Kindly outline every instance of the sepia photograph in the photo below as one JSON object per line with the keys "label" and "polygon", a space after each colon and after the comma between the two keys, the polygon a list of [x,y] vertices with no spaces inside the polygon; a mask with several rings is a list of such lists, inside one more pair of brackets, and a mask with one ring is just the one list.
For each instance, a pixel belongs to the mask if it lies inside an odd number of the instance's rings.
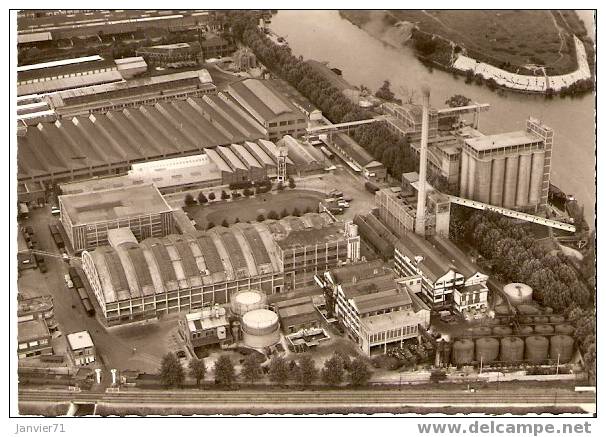
{"label": "sepia photograph", "polygon": [[[192,417],[292,417],[410,417],[407,434],[509,433],[513,435],[588,434],[597,415],[596,249],[597,179],[596,9],[287,9],[207,9],[148,9],[138,1],[137,9],[15,9],[10,11],[9,193],[10,327],[11,434],[79,432],[96,422],[91,434],[133,419],[154,416],[189,417],[183,427],[198,426]],[[496,431],[503,423],[516,429]]]}

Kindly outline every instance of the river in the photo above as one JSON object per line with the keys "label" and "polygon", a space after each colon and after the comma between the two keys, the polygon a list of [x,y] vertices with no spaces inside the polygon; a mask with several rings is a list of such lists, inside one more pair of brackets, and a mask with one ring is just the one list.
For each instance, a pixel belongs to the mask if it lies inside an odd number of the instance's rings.
{"label": "river", "polygon": [[[585,207],[585,215],[592,228],[594,223],[595,205],[595,96],[587,93],[584,97],[547,100],[542,96],[507,92],[500,95],[483,86],[465,84],[463,79],[435,69],[431,72],[417,60],[411,49],[404,47],[398,48],[385,44],[339,16],[338,12],[333,10],[308,10],[304,11],[280,11],[272,17],[271,29],[286,38],[294,54],[309,59],[328,61],[331,67],[336,67],[342,70],[344,78],[354,85],[365,85],[376,90],[386,78],[391,82],[391,88],[396,94],[405,96],[427,84],[431,89],[431,103],[437,107],[444,107],[444,101],[454,94],[462,94],[478,102],[491,104],[490,111],[481,115],[480,128],[486,134],[523,129],[528,116],[536,117],[554,129],[554,143],[551,178],[552,182],[566,192],[574,195]],[[589,22],[589,18],[583,16],[585,23]]]}

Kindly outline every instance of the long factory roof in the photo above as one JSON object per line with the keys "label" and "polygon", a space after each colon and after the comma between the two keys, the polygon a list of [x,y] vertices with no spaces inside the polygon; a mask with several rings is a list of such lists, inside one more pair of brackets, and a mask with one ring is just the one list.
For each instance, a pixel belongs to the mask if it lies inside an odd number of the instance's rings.
{"label": "long factory roof", "polygon": [[239,223],[226,227],[216,227],[206,231],[180,235],[172,235],[162,238],[148,238],[138,244],[123,238],[117,247],[103,246],[88,252],[96,267],[106,303],[145,296],[188,287],[197,287],[265,274],[281,273],[281,264],[276,246],[298,229],[309,229],[320,224],[329,229],[343,229],[343,223],[333,223],[326,214],[310,213],[299,217],[289,217],[277,221],[269,220],[255,224]]}
{"label": "long factory roof", "polygon": [[[199,154],[205,148],[260,139],[264,136],[263,129],[252,119],[234,108],[235,104],[219,96],[212,96],[140,106],[88,116],[79,116],[55,122],[45,122],[28,128],[24,134],[18,137],[18,179],[67,175],[72,171],[84,170],[93,167],[105,168],[117,164],[126,166],[132,162],[161,159],[169,156]],[[229,120],[237,120],[236,125]]]}

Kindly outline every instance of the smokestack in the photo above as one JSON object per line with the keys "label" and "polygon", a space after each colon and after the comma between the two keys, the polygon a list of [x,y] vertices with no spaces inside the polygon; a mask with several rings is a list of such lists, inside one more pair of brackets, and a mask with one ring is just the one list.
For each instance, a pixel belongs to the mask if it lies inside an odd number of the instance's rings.
{"label": "smokestack", "polygon": [[421,138],[420,159],[417,207],[415,229],[415,233],[422,236],[425,236],[425,216],[426,194],[426,181],[427,159],[429,112],[429,105],[430,91],[428,87],[423,87],[422,91],[423,95],[422,112],[422,127]]}

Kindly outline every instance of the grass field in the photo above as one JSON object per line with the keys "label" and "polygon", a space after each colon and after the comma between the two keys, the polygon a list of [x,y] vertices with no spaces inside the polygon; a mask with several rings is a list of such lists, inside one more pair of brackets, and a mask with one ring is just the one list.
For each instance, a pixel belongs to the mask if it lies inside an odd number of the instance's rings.
{"label": "grass field", "polygon": [[277,194],[267,193],[248,198],[242,198],[232,201],[219,201],[203,206],[198,205],[184,208],[189,217],[196,222],[198,229],[206,229],[210,221],[218,226],[225,220],[231,225],[237,220],[241,222],[255,221],[260,213],[266,217],[272,210],[279,214],[285,209],[290,215],[296,207],[302,214],[308,209],[317,213],[318,204],[323,198],[323,194],[313,191],[294,189],[296,190],[286,190]]}
{"label": "grass field", "polygon": [[[547,67],[549,74],[561,74],[573,71],[576,67],[576,57],[570,35],[576,24],[570,17],[563,19],[559,11],[535,10],[514,11],[508,10],[396,10],[385,12],[384,25],[389,26],[394,22],[405,21],[417,24],[421,31],[439,36],[452,41],[466,49],[468,55],[501,68],[508,63],[507,70],[511,71],[529,64],[534,64]],[[341,15],[365,29],[371,20],[370,11],[349,11]]]}

